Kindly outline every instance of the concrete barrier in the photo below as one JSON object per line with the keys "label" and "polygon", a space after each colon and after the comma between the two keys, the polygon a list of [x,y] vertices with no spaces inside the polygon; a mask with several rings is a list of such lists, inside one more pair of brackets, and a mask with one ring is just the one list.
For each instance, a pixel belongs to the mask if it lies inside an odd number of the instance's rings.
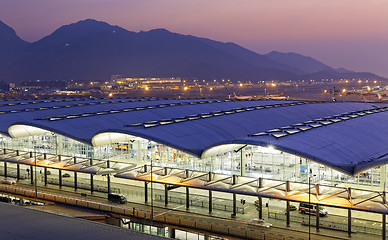
{"label": "concrete barrier", "polygon": [[229,227],[225,225],[218,224],[214,224],[212,229],[214,232],[223,233],[229,233]]}
{"label": "concrete barrier", "polygon": [[56,203],[57,202],[65,203],[65,198],[61,196],[56,196],[55,199]]}
{"label": "concrete barrier", "polygon": [[112,207],[112,211],[115,213],[125,215],[125,209],[121,207]]}
{"label": "concrete barrier", "polygon": [[100,204],[100,210],[110,212],[112,211],[112,207],[110,205],[104,204]]}
{"label": "concrete barrier", "polygon": [[46,194],[45,197],[45,199],[51,201],[55,201],[55,196],[51,194]]}
{"label": "concrete barrier", "polygon": [[68,204],[73,205],[77,205],[77,203],[76,199],[70,198],[63,198],[65,199],[65,203]]}
{"label": "concrete barrier", "polygon": [[21,189],[14,189],[16,190],[16,194],[23,195],[24,195],[25,190]]}
{"label": "concrete barrier", "polygon": [[88,207],[88,205],[87,201],[83,200],[77,200],[77,206],[84,207]]}
{"label": "concrete barrier", "polygon": [[193,228],[195,225],[195,221],[191,219],[188,219],[182,218],[180,222],[181,225],[187,227]]}
{"label": "concrete barrier", "polygon": [[208,222],[204,221],[197,221],[196,224],[196,228],[202,229],[208,231],[212,231],[212,224]]}
{"label": "concrete barrier", "polygon": [[100,209],[100,205],[96,203],[92,202],[88,202],[87,206],[90,208],[98,210]]}

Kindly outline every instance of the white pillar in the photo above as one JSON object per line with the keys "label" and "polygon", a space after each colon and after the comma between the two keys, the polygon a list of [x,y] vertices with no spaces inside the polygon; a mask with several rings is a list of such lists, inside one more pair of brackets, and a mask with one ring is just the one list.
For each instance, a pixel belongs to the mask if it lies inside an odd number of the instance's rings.
{"label": "white pillar", "polygon": [[61,135],[56,134],[58,135],[56,135],[57,141],[57,154],[59,155],[63,155],[62,140],[63,136]]}
{"label": "white pillar", "polygon": [[246,154],[245,148],[242,148],[240,151],[240,174],[241,176],[245,176],[246,172],[245,173],[246,158],[245,154]]}
{"label": "white pillar", "polygon": [[142,160],[142,145],[141,140],[137,140],[137,161],[141,162]]}
{"label": "white pillar", "polygon": [[386,165],[382,165],[381,167],[380,165],[380,188],[383,192],[384,191],[386,190],[384,189],[386,184]]}

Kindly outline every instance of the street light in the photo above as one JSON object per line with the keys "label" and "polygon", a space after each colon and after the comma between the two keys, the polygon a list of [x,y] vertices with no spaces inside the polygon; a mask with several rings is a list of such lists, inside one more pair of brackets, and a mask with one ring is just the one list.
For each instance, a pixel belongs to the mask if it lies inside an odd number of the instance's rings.
{"label": "street light", "polygon": [[[151,224],[152,226],[153,216],[153,181],[152,177],[154,176],[152,176],[153,170],[153,160],[152,162],[153,157],[152,154],[151,155],[151,182],[150,180],[151,188],[151,214],[150,216],[151,220]],[[151,153],[152,153],[152,144],[151,145]]]}
{"label": "street light", "polygon": [[35,200],[37,197],[37,173],[36,169],[37,165],[36,163],[37,159],[36,153],[37,155],[36,150],[36,145],[34,145],[34,169],[35,167],[34,173],[34,177],[35,193]]}
{"label": "street light", "polygon": [[[309,221],[308,219],[309,224],[308,229],[309,227],[309,240],[311,239],[311,228],[310,230],[311,224],[311,210],[312,212],[311,206],[312,208],[311,201],[311,177],[315,177],[316,175],[311,176],[311,172],[309,175],[308,181],[309,189],[308,195],[309,194],[308,198],[309,200],[309,217],[308,215]],[[316,214],[319,214],[319,210],[317,208],[316,210]]]}

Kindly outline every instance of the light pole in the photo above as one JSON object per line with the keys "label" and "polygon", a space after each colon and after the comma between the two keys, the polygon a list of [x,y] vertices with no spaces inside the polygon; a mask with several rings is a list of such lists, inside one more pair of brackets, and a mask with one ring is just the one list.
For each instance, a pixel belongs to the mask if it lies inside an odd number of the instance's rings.
{"label": "light pole", "polygon": [[151,216],[151,221],[153,221],[153,183],[152,176],[153,166],[152,157],[151,160],[151,183],[150,181],[151,185],[151,214],[150,218]]}
{"label": "light pole", "polygon": [[[311,228],[310,230],[311,224],[311,213],[312,209],[310,208],[312,208],[311,201],[311,177],[315,177],[316,175],[311,176],[311,172],[309,175],[308,181],[309,189],[308,195],[309,193],[309,198],[308,196],[309,202],[309,217],[308,215],[309,221],[308,219],[309,224],[308,229],[309,227],[309,240],[311,239]],[[319,209],[316,209],[316,214],[319,214]]]}
{"label": "light pole", "polygon": [[[151,167],[151,172],[150,176],[151,176],[150,182],[151,186],[151,213],[150,217],[151,219],[151,223],[152,225],[153,217],[153,181],[152,177],[154,176],[152,176],[153,170],[153,160],[152,162],[153,157],[152,154],[151,155],[151,165],[150,169]],[[152,143],[151,145],[151,153],[152,153]]]}
{"label": "light pole", "polygon": [[34,145],[34,177],[35,193],[35,200],[37,197],[37,173],[36,169],[37,165],[36,164],[37,158],[36,153],[37,155],[36,150],[36,145]]}
{"label": "light pole", "polygon": [[309,217],[308,215],[309,221],[308,219],[309,224],[308,228],[309,232],[309,240],[311,239],[311,235],[310,237],[311,232],[310,225],[311,227],[310,223],[311,225],[310,221],[311,215],[310,217],[311,213],[311,202],[310,198],[311,192],[311,177],[310,175],[308,180],[309,188],[309,194],[308,192],[309,196]]}

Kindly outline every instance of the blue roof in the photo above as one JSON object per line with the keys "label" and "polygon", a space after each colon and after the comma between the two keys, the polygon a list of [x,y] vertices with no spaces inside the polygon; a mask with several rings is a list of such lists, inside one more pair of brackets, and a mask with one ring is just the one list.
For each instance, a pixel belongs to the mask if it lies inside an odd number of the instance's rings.
{"label": "blue roof", "polygon": [[138,136],[167,145],[199,157],[209,148],[223,144],[236,143],[262,145],[272,145],[278,149],[304,157],[352,175],[368,168],[386,163],[388,152],[388,128],[386,103],[336,102],[315,102],[270,100],[269,101],[196,99],[48,99],[46,100],[12,100],[0,102],[0,132],[7,135],[9,126],[16,124],[22,124],[39,127],[74,139],[88,144],[92,144],[92,139],[97,133],[115,132]]}

